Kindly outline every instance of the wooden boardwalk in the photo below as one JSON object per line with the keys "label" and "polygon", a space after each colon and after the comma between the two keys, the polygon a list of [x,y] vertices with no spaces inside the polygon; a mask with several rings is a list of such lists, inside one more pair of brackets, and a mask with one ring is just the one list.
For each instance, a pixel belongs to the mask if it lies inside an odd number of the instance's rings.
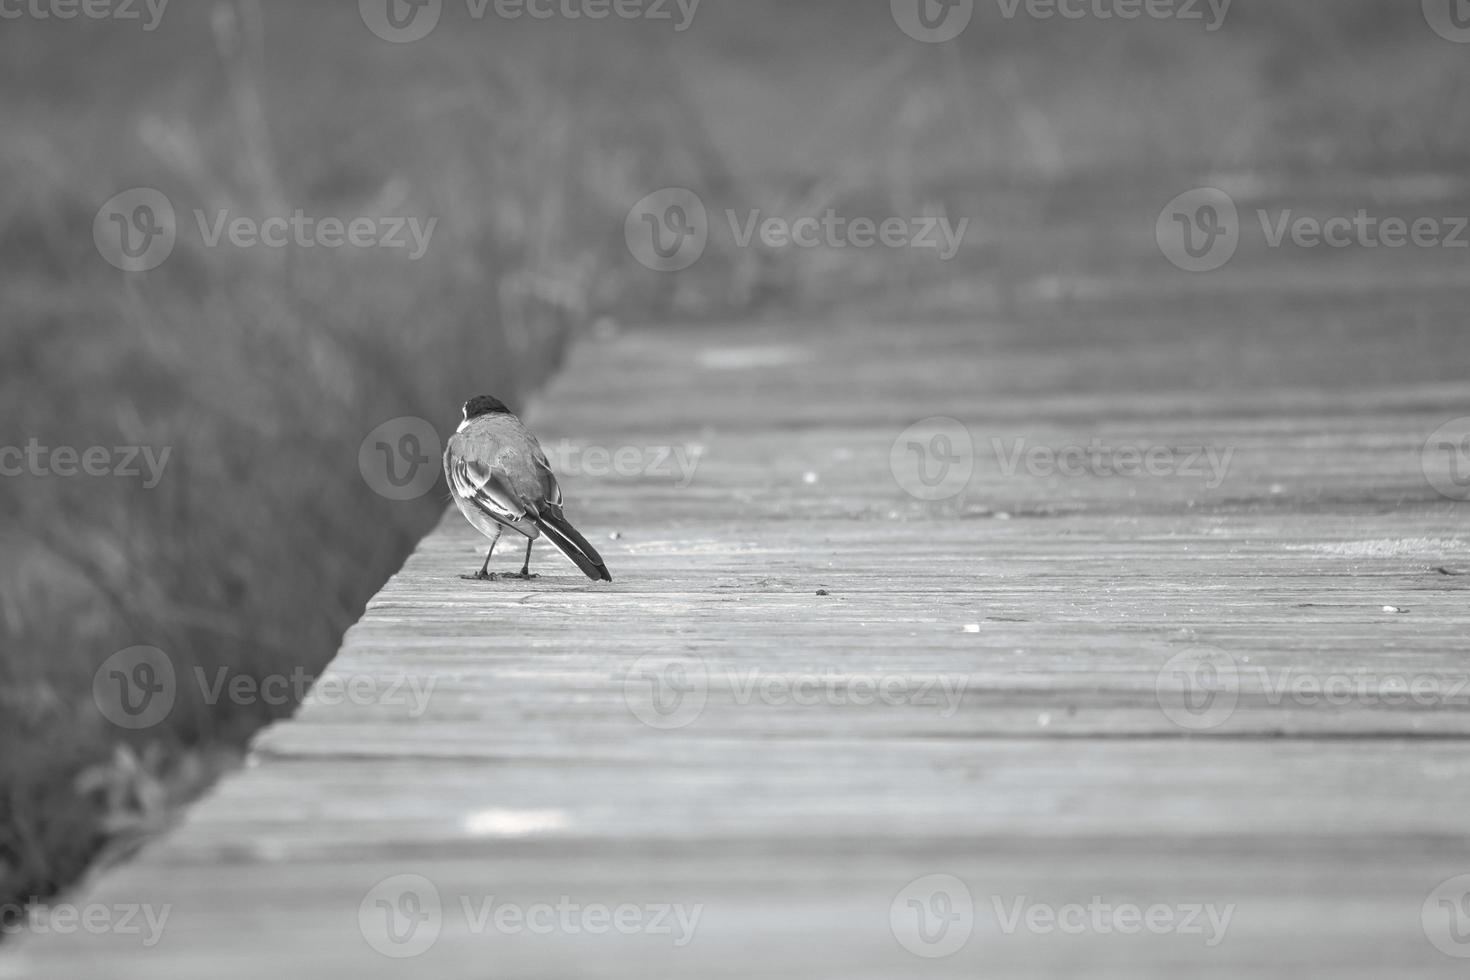
{"label": "wooden boardwalk", "polygon": [[[169,909],[158,943],[118,931],[29,938],[0,959],[0,978],[265,978],[908,977],[1464,977],[1470,950],[1469,879],[1470,811],[1470,557],[1464,506],[1431,486],[1422,447],[1441,423],[1470,413],[1470,385],[1452,378],[1452,334],[1399,335],[1344,317],[1304,317],[1267,339],[1251,310],[1190,326],[1100,314],[1095,322],[824,325],[789,323],[629,333],[584,343],[528,415],[562,469],[571,518],[601,547],[617,582],[596,587],[545,553],[536,583],[467,584],[482,543],[455,513],[430,535],[348,635],[331,673],[363,696],[317,699],[260,738],[251,766],[225,780],[169,837],[72,898],[75,904]],[[1157,449],[1155,476],[1107,475],[1128,447]],[[1091,446],[1084,475],[1051,473],[1049,451]],[[904,431],[930,416],[962,420],[960,431]],[[1192,449],[1231,453],[1218,480]]]}

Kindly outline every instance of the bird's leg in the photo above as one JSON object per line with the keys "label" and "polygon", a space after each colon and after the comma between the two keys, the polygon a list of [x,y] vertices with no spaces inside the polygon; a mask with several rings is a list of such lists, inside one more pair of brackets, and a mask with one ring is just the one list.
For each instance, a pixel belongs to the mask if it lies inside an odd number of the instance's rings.
{"label": "bird's leg", "polygon": [[481,570],[475,575],[471,576],[461,576],[463,579],[471,581],[491,581],[495,577],[489,573],[488,567],[495,548],[500,538],[501,530],[497,529],[496,536],[492,540],[483,565]]}
{"label": "bird's leg", "polygon": [[529,571],[529,564],[532,550],[534,543],[534,539],[528,539],[526,554],[522,569],[518,577],[524,580],[529,580],[539,578],[537,575],[532,575]]}

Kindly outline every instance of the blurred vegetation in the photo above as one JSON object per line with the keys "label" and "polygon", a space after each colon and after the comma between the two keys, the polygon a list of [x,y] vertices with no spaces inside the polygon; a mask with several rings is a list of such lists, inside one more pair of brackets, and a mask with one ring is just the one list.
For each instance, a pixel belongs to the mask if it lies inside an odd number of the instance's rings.
{"label": "blurred vegetation", "polygon": [[[1415,4],[1378,0],[1282,0],[1234,7],[1222,31],[1179,23],[1003,21],[987,3],[962,39],[937,49],[904,38],[881,1],[706,0],[688,33],[640,22],[454,24],[413,45],[388,45],[367,33],[352,2],[199,0],[171,5],[157,33],[107,22],[7,21],[0,28],[0,223],[3,445],[173,447],[168,473],[154,490],[127,479],[0,478],[0,901],[44,895],[74,880],[93,859],[124,854],[233,761],[251,732],[285,709],[181,699],[165,727],[130,736],[100,717],[90,697],[93,672],[114,651],[144,643],[166,650],[182,673],[196,666],[255,677],[321,669],[365,603],[442,512],[442,493],[404,504],[377,497],[356,470],[358,445],[383,420],[418,415],[448,430],[464,397],[490,391],[516,403],[553,369],[564,345],[596,318],[687,321],[761,309],[830,308],[878,297],[898,308],[943,288],[965,315],[987,294],[950,288],[1112,259],[1094,210],[1135,192],[1158,209],[1161,182],[1223,172],[1312,175],[1456,171],[1470,159],[1464,50],[1429,33]],[[727,207],[777,214],[970,215],[985,226],[970,257],[949,266],[913,253],[736,250],[718,237],[695,270],[665,277],[638,268],[622,245],[623,216],[647,192],[672,184],[698,190],[716,218]],[[190,227],[191,211],[440,218],[433,245],[420,262],[386,250],[208,249],[190,232],[161,269],[124,275],[98,257],[90,231],[101,202],[135,185],[164,191]]]}

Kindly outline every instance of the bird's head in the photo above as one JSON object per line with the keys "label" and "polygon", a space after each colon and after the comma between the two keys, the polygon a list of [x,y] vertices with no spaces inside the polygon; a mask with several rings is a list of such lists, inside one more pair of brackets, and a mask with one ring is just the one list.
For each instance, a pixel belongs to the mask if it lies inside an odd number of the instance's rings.
{"label": "bird's head", "polygon": [[464,420],[468,421],[483,416],[501,414],[507,415],[512,414],[507,406],[499,400],[490,396],[477,396],[464,404],[463,409]]}

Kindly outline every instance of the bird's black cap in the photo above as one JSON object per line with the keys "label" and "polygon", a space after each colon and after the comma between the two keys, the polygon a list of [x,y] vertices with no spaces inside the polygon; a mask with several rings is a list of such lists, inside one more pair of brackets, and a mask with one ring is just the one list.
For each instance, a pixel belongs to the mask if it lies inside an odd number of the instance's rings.
{"label": "bird's black cap", "polygon": [[503,414],[512,414],[509,408],[501,401],[491,396],[478,396],[465,403],[463,407],[464,418],[468,420],[488,415]]}

